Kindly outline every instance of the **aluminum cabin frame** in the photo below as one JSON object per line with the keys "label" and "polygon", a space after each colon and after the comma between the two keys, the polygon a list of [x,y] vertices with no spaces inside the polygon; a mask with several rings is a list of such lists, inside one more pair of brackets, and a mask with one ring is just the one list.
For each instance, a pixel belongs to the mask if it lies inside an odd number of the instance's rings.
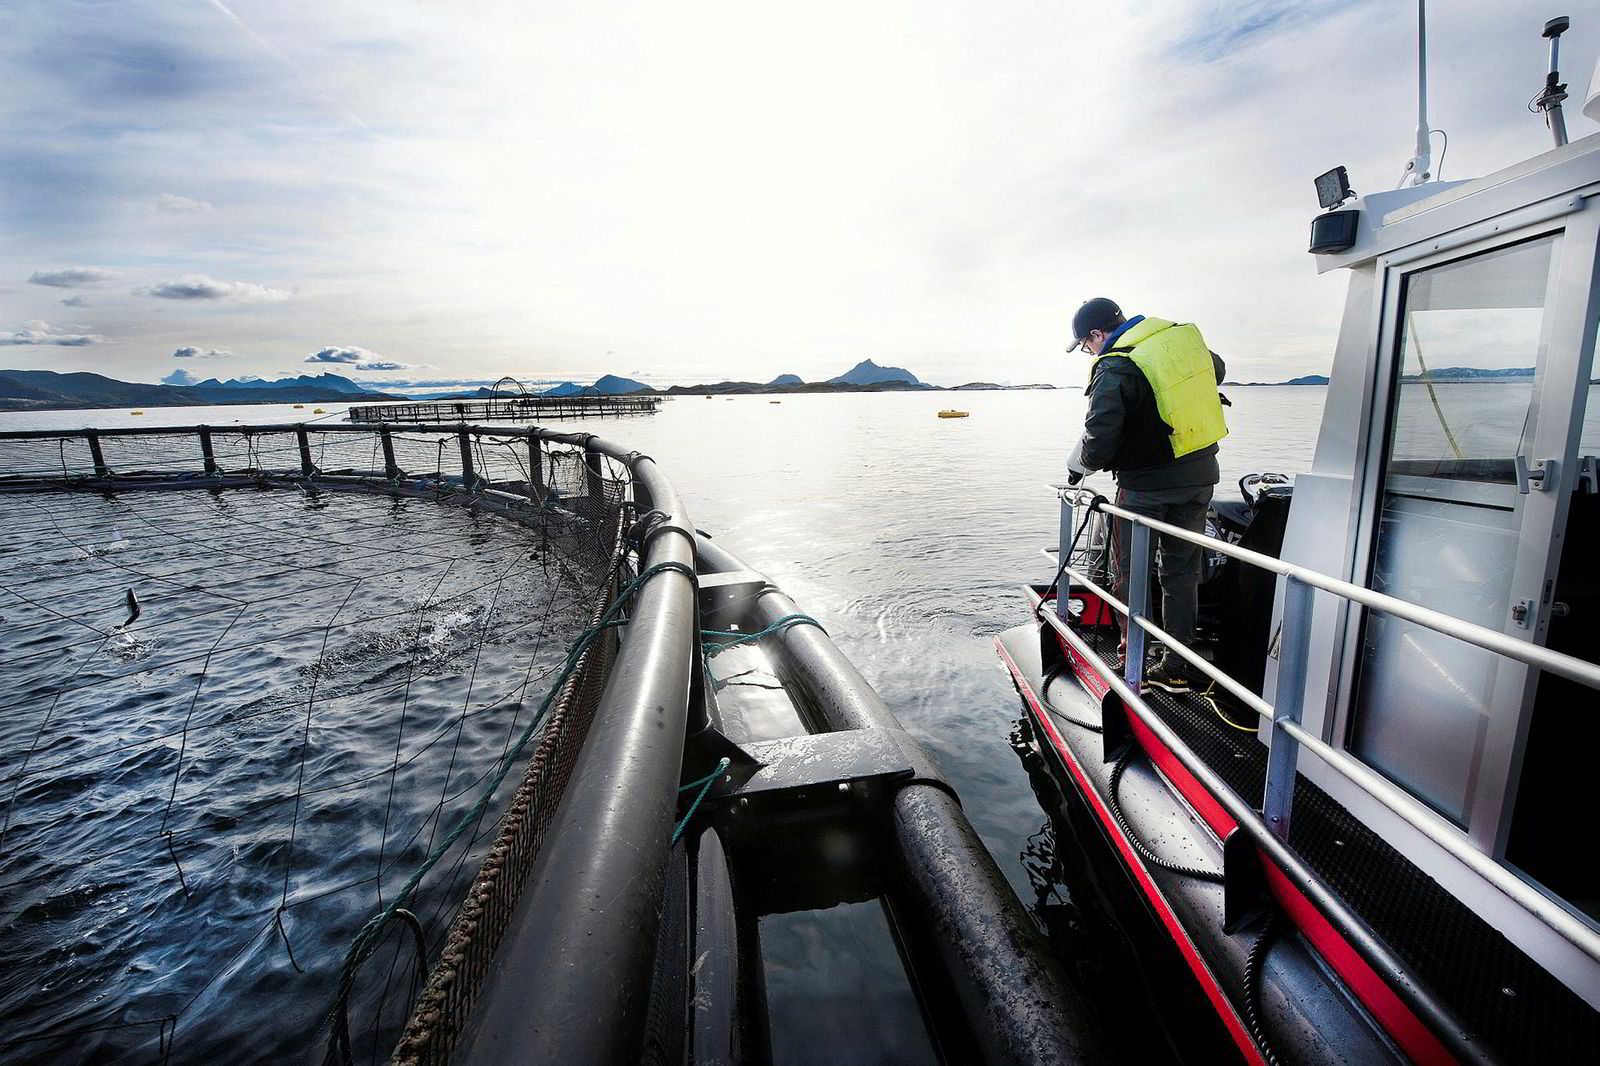
{"label": "aluminum cabin frame", "polygon": [[[1346,252],[1319,258],[1319,270],[1349,269],[1349,291],[1312,470],[1299,476],[1280,559],[1287,563],[1364,586],[1375,573],[1389,433],[1396,417],[1400,352],[1404,342],[1406,286],[1431,269],[1462,264],[1526,242],[1554,238],[1534,385],[1533,438],[1520,443],[1519,459],[1546,478],[1508,495],[1523,515],[1509,601],[1535,600],[1533,625],[1517,625],[1508,601],[1490,628],[1537,654],[1548,635],[1554,605],[1542,589],[1554,576],[1575,494],[1588,492],[1580,450],[1600,309],[1600,137],[1594,134],[1480,179],[1380,193],[1354,202],[1361,215],[1356,244]],[[1438,841],[1441,834],[1502,865],[1532,710],[1533,674],[1498,679],[1497,705],[1466,827],[1446,819],[1399,816],[1323,760],[1311,760],[1303,771],[1453,893],[1494,917],[1495,927],[1591,1003],[1600,1007],[1600,977],[1593,954],[1485,881],[1477,862]],[[1280,689],[1299,686],[1304,730],[1333,749],[1348,753],[1354,729],[1365,611],[1325,597],[1312,612],[1304,678],[1298,685],[1269,660],[1264,698],[1275,702]],[[1594,920],[1535,885],[1536,891],[1594,934]]]}

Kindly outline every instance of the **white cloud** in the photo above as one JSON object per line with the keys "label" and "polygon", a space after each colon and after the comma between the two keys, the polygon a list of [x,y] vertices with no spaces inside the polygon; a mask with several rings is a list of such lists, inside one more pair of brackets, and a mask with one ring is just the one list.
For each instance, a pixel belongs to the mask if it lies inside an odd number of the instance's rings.
{"label": "white cloud", "polygon": [[333,346],[322,349],[303,360],[308,363],[326,363],[352,365],[369,360],[377,360],[382,358],[369,350],[356,346]]}
{"label": "white cloud", "polygon": [[65,346],[74,347],[102,343],[106,339],[100,335],[65,332],[68,327],[57,327],[38,320],[24,322],[22,329],[9,333],[0,332],[0,346]]}
{"label": "white cloud", "polygon": [[293,295],[290,291],[248,282],[217,281],[203,274],[187,273],[174,280],[164,281],[134,290],[136,295],[146,295],[170,300],[257,303],[275,302],[288,299]]}
{"label": "white cloud", "polygon": [[173,358],[186,359],[212,359],[229,358],[234,354],[228,351],[211,348],[204,348],[193,346],[182,346],[172,352]]}
{"label": "white cloud", "polygon": [[163,193],[157,199],[155,205],[158,210],[165,213],[187,215],[211,212],[214,207],[209,201],[191,198],[171,193]]}
{"label": "white cloud", "polygon": [[184,368],[178,368],[160,379],[162,384],[181,386],[187,386],[195,384],[203,379]]}
{"label": "white cloud", "polygon": [[333,364],[360,371],[394,371],[427,369],[427,364],[410,364],[390,360],[367,349],[357,346],[329,346],[309,356],[303,362],[319,364]]}
{"label": "white cloud", "polygon": [[[172,346],[191,341],[157,311],[206,312],[224,331],[205,335],[244,351],[300,351],[332,325],[384,352],[425,352],[447,378],[546,377],[558,365],[577,381],[630,367],[655,381],[829,376],[868,356],[943,384],[982,378],[1083,382],[1089,363],[1061,356],[1069,313],[1084,296],[1105,291],[1131,310],[1196,321],[1239,378],[1271,380],[1328,368],[1346,282],[1317,275],[1304,246],[1315,174],[1345,162],[1359,191],[1392,186],[1412,149],[1415,6],[1364,0],[1167,0],[1163,3],[1010,5],[954,0],[915,5],[818,0],[801,19],[774,5],[489,2],[464,20],[451,5],[374,5],[365,0],[253,5],[245,16],[262,41],[292,42],[294,72],[207,4],[95,4],[94,18],[62,21],[49,5],[19,5],[0,44],[10,74],[0,128],[0,182],[8,254],[39,265],[79,258],[144,266],[129,288],[201,268],[224,278],[291,279],[305,291],[276,303],[216,284],[173,286],[162,301],[107,301],[94,326],[124,341],[126,377],[166,373]],[[1543,81],[1542,5],[1531,0],[1455,0],[1430,19],[1432,124],[1450,132],[1447,178],[1487,173],[1548,148],[1548,131],[1521,106]],[[1587,19],[1564,37],[1569,82],[1583,86],[1600,42],[1600,20]],[[225,211],[229,226],[201,244],[192,235]],[[1574,140],[1597,128],[1569,107]]]}
{"label": "white cloud", "polygon": [[43,286],[65,288],[93,287],[111,281],[117,276],[115,272],[100,268],[79,266],[46,271],[36,271],[27,279],[30,283]]}

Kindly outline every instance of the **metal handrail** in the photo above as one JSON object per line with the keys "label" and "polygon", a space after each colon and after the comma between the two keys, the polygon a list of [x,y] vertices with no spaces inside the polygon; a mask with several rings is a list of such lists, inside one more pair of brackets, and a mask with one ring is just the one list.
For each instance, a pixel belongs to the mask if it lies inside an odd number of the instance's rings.
{"label": "metal handrail", "polygon": [[[1257,713],[1261,717],[1271,721],[1275,715],[1273,707],[1258,695],[1174,638],[1145,616],[1134,616],[1134,621],[1153,636]],[[1063,572],[1125,617],[1129,615],[1127,606],[1083,572],[1069,566]]]}
{"label": "metal handrail", "polygon": [[1168,536],[1176,537],[1259,567],[1451,637],[1600,690],[1600,665],[1593,664],[1455,617],[1255,552],[1105,503],[1100,509]]}
{"label": "metal handrail", "polygon": [[[1270,859],[1423,1023],[1444,1042],[1449,1051],[1462,1063],[1487,1063],[1493,1060],[1489,1053],[1442,1003],[1347,904],[1288,847],[1287,841],[1274,832],[1250,803],[1240,796],[1147,705],[1134,686],[1109,671],[1105,677],[1113,692],[1173,754],[1177,761],[1213,796],[1249,839]],[[1080,654],[1097,657],[1093,649],[1058,616],[1044,612],[1043,617]]]}
{"label": "metal handrail", "polygon": [[[1279,574],[1286,580],[1277,705],[1270,705],[1251,692],[1245,702],[1270,723],[1269,760],[1260,816],[1246,803],[1250,816],[1286,844],[1300,747],[1307,747],[1334,771],[1394,813],[1595,962],[1600,962],[1600,932],[1491,856],[1474,847],[1457,827],[1356,759],[1305,729],[1299,720],[1304,687],[1312,588],[1319,589],[1590,686],[1600,689],[1600,667],[1511,638],[1471,623],[1100,501],[1097,509],[1130,521],[1134,525],[1129,601],[1136,605],[1148,590],[1150,531],[1169,535]],[[1179,642],[1074,569],[1067,558],[1063,572],[1094,592],[1139,627],[1130,631],[1124,679],[1108,678],[1126,702],[1137,703],[1143,717],[1156,717],[1138,694],[1143,672],[1142,636],[1146,630],[1237,696],[1249,690]],[[1062,529],[1069,529],[1077,493],[1061,489]],[[1069,633],[1059,596],[1057,614],[1043,616],[1058,632]],[[1065,539],[1060,550],[1070,550]]]}

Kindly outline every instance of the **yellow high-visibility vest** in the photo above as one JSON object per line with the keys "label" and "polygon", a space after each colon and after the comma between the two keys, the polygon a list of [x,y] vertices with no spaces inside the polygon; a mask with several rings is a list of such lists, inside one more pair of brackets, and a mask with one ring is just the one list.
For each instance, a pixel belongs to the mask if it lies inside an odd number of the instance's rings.
{"label": "yellow high-visibility vest", "polygon": [[1100,358],[1115,354],[1128,356],[1145,376],[1153,391],[1159,416],[1171,429],[1170,442],[1175,459],[1221,441],[1228,433],[1209,347],[1195,325],[1145,317],[1115,339],[1115,350],[1103,353]]}

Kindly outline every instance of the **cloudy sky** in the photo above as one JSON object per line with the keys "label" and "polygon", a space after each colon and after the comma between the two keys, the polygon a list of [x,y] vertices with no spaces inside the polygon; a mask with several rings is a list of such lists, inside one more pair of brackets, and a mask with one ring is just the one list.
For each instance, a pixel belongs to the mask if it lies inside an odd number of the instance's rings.
{"label": "cloudy sky", "polygon": [[[528,0],[10,0],[0,7],[0,52],[9,75],[0,107],[0,364],[155,380],[183,370],[197,377],[337,371],[364,381],[591,378],[609,370],[656,382],[834,375],[862,357],[908,367],[928,380],[1083,381],[1087,361],[1062,355],[1071,310],[1087,295],[1111,294],[1130,311],[1196,321],[1241,378],[1274,378],[1327,369],[1344,281],[1316,275],[1305,249],[1315,174],[1344,162],[1358,191],[1393,187],[1412,151],[1415,5],[1401,0],[1009,3]],[[1528,0],[1454,0],[1431,11],[1432,124],[1450,135],[1445,179],[1483,174],[1547,148],[1549,134],[1525,106],[1543,79],[1543,19],[1573,13],[1563,64],[1580,97],[1600,49],[1600,17]],[[1597,130],[1569,107],[1573,137]]]}

